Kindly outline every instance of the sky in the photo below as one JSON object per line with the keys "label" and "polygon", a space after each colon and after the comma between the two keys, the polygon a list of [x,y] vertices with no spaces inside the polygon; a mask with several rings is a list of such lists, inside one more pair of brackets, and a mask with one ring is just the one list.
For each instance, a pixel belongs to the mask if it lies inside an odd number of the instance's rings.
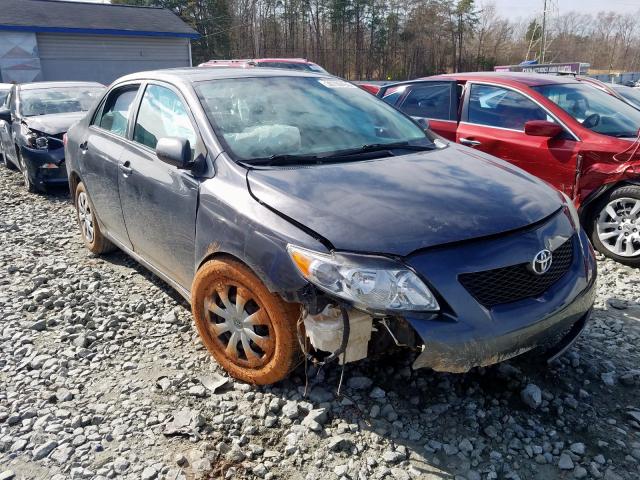
{"label": "sky", "polygon": [[[581,13],[597,13],[603,11],[612,11],[620,13],[636,14],[640,9],[640,0],[555,0],[560,14],[572,11],[577,11]],[[511,19],[532,17],[535,13],[542,12],[544,0],[475,0],[480,5],[494,2],[498,15]]]}

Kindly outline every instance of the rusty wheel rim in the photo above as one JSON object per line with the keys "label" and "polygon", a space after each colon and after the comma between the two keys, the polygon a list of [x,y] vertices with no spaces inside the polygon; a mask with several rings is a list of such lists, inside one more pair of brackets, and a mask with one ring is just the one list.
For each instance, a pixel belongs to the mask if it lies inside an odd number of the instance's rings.
{"label": "rusty wheel rim", "polygon": [[204,302],[204,315],[206,323],[206,331],[208,339],[228,360],[239,366],[247,368],[259,368],[265,365],[271,358],[275,349],[275,334],[268,313],[258,298],[246,288],[237,284],[217,284],[212,287],[205,297]]}

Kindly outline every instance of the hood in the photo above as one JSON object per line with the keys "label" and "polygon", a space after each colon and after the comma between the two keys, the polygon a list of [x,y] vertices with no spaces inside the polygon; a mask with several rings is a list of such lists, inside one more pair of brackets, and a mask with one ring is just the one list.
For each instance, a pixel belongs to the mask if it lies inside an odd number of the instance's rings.
{"label": "hood", "polygon": [[493,157],[452,144],[444,149],[367,161],[300,167],[248,171],[248,184],[253,196],[282,214],[312,230],[326,239],[337,249],[358,252],[381,253],[405,256],[418,249],[506,232],[527,226],[550,215],[561,207],[560,195],[546,184],[521,170]]}
{"label": "hood", "polygon": [[50,135],[56,135],[67,132],[70,126],[84,117],[87,112],[72,112],[70,113],[63,113],[43,115],[29,117],[25,117],[21,120],[30,128]]}

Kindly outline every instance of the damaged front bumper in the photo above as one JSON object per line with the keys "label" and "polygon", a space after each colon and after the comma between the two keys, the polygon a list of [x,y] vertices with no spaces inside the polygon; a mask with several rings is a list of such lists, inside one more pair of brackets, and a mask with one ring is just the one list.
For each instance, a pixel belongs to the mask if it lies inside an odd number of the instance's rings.
{"label": "damaged front bumper", "polygon": [[64,161],[64,149],[60,148],[45,150],[39,150],[30,148],[23,146],[21,149],[21,153],[25,162],[28,166],[31,173],[31,181],[34,185],[41,186],[52,184],[62,185],[68,183],[66,167]]}
{"label": "damaged front bumper", "polygon": [[[574,253],[568,272],[540,296],[488,308],[480,304],[456,279],[472,265],[478,272],[507,264],[514,259],[532,258],[531,252],[539,248],[543,239],[568,234],[565,215],[558,215],[536,230],[495,240],[487,240],[474,248],[462,245],[421,254],[411,259],[412,264],[427,277],[447,301],[451,309],[429,317],[409,316],[404,317],[422,340],[423,349],[413,364],[413,368],[430,368],[437,371],[461,373],[475,367],[495,364],[539,347],[546,350],[548,356],[557,356],[567,349],[581,332],[590,316],[596,293],[596,263],[586,235],[583,231],[573,235]],[[444,258],[451,259],[447,269],[435,269],[431,265],[441,265]]]}

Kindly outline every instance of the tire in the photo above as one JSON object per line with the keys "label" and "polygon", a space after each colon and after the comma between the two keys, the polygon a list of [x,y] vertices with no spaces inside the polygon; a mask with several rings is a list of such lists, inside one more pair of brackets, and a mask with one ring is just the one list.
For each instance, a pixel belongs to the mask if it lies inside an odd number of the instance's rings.
{"label": "tire", "polygon": [[19,147],[16,147],[16,157],[18,161],[20,171],[23,177],[23,182],[25,187],[29,193],[34,193],[40,190],[32,181],[32,176],[27,163],[21,153]]}
{"label": "tire", "polygon": [[[274,383],[286,378],[301,358],[296,326],[301,310],[300,305],[287,303],[279,296],[271,292],[249,268],[236,260],[209,260],[197,272],[192,285],[192,311],[197,329],[204,345],[217,361],[231,376],[248,383],[262,385]],[[242,303],[241,311],[238,308],[238,298]]]}
{"label": "tire", "polygon": [[589,221],[589,231],[592,242],[595,248],[604,255],[616,261],[629,266],[636,267],[640,266],[640,186],[628,185],[614,189],[603,196],[593,207],[590,211]]}
{"label": "tire", "polygon": [[2,157],[4,166],[9,170],[15,171],[16,170],[16,166],[8,159],[3,147],[1,143],[0,144],[0,154]]}
{"label": "tire", "polygon": [[103,235],[101,231],[95,214],[95,210],[83,183],[81,181],[77,186],[75,191],[74,202],[76,209],[76,214],[82,237],[84,244],[92,253],[97,254],[106,253],[115,249],[114,244]]}

